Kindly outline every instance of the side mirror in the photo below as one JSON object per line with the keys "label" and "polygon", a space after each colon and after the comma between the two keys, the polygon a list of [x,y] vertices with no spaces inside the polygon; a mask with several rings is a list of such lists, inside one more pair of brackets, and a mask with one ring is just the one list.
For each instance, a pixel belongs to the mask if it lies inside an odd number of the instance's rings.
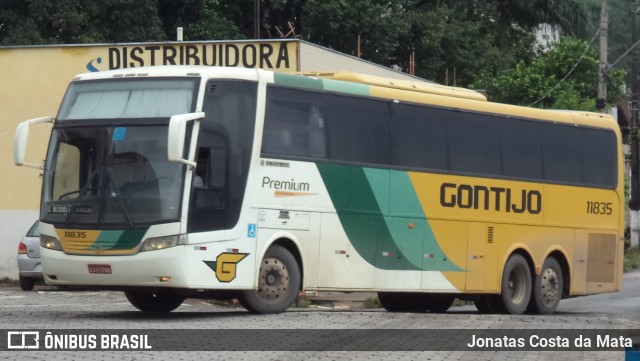
{"label": "side mirror", "polygon": [[50,116],[48,117],[44,117],[36,118],[21,122],[16,128],[14,135],[14,163],[18,166],[22,166],[39,169],[43,169],[42,165],[24,163],[27,146],[30,126],[42,123],[54,123],[55,118]]}
{"label": "side mirror", "polygon": [[197,112],[195,113],[190,113],[175,115],[170,118],[167,149],[168,153],[168,160],[174,162],[186,164],[192,167],[196,167],[197,163],[183,158],[186,134],[186,126],[188,122],[193,120],[195,121],[203,119],[205,114],[202,112]]}

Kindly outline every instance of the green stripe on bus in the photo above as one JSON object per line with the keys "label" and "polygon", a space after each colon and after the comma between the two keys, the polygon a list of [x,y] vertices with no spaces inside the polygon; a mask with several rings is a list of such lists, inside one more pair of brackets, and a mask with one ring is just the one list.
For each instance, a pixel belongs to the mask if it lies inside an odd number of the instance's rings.
{"label": "green stripe on bus", "polygon": [[323,83],[325,91],[331,91],[352,94],[364,96],[370,96],[370,88],[368,85],[341,81],[335,80],[324,80]]}
{"label": "green stripe on bus", "polygon": [[393,240],[368,179],[362,167],[349,167],[325,164],[317,164],[318,168],[338,214],[341,223],[350,241],[359,255],[369,263],[378,268],[388,270],[419,270],[420,268],[409,261],[396,246]]}
{"label": "green stripe on bus", "polygon": [[148,229],[142,229],[138,230],[130,230],[122,231],[124,230],[102,231],[96,241],[89,249],[93,250],[98,243],[103,250],[129,250],[135,248],[140,242],[146,233]]}
{"label": "green stripe on bus", "polygon": [[282,73],[274,73],[274,82],[279,85],[315,90],[320,90],[345,93],[366,96],[370,95],[369,86],[364,84],[353,83],[341,81],[318,78]]}
{"label": "green stripe on bus", "polygon": [[323,90],[323,84],[321,79],[289,74],[281,73],[274,73],[274,82],[279,85],[316,90]]}
{"label": "green stripe on bus", "polygon": [[390,270],[463,271],[463,269],[452,263],[438,244],[426,218],[410,180],[406,172],[368,168],[321,164],[317,165],[346,234],[357,252],[369,263],[378,268]]}

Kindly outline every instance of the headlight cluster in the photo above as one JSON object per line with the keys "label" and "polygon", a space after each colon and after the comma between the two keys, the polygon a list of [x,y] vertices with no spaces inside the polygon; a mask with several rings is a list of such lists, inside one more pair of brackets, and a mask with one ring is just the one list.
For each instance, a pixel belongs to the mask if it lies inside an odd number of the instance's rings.
{"label": "headlight cluster", "polygon": [[62,248],[60,243],[59,240],[54,237],[43,235],[42,234],[39,236],[40,240],[40,246],[43,248],[54,250],[62,251]]}
{"label": "headlight cluster", "polygon": [[171,236],[166,236],[146,239],[140,250],[141,252],[148,251],[160,250],[172,247],[179,245],[183,245],[187,243],[186,235],[175,235]]}

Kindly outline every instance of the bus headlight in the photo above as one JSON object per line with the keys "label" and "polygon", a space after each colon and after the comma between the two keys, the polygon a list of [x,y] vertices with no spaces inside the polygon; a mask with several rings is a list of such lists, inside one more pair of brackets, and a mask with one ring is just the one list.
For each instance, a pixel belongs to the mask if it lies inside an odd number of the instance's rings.
{"label": "bus headlight", "polygon": [[179,245],[186,244],[186,235],[175,235],[171,236],[166,236],[146,239],[140,250],[141,252],[146,251],[160,250],[172,247]]}
{"label": "bus headlight", "polygon": [[54,237],[43,235],[42,234],[39,236],[40,240],[40,245],[41,247],[53,250],[62,251],[62,248],[60,243],[59,240]]}

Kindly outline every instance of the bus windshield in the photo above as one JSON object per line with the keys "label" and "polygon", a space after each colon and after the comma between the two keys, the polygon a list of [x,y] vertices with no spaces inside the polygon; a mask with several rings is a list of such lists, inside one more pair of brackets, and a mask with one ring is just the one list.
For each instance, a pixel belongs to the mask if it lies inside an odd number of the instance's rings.
{"label": "bus windshield", "polygon": [[168,161],[166,147],[168,130],[166,125],[149,125],[145,126],[127,126],[64,127],[53,129],[45,168],[41,220],[55,224],[74,226],[99,225],[125,225],[130,227],[179,220],[182,181],[185,170],[183,165]]}
{"label": "bus windshield", "polygon": [[188,113],[193,109],[197,83],[197,79],[144,79],[128,79],[74,82],[70,85],[59,112],[57,120],[115,119],[120,118],[150,118],[169,117],[176,114]]}

